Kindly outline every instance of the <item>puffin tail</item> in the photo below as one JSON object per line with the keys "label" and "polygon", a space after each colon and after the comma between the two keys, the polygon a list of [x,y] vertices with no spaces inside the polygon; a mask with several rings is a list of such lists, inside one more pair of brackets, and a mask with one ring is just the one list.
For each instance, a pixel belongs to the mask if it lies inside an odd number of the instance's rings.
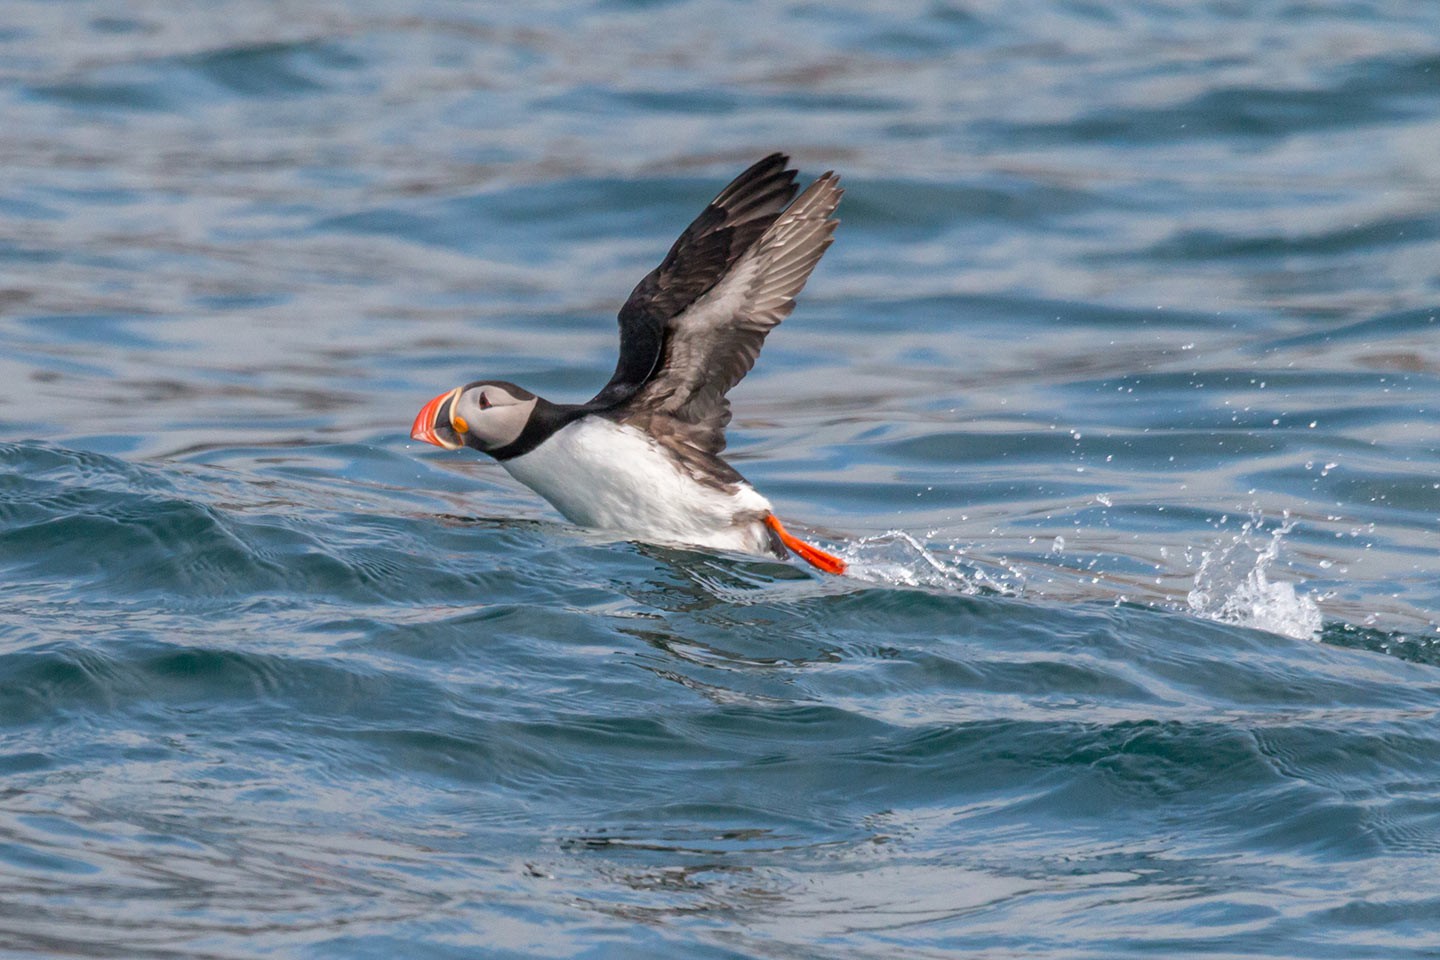
{"label": "puffin tail", "polygon": [[837,575],[845,574],[847,567],[846,562],[840,558],[796,538],[788,532],[773,514],[766,514],[763,522],[779,539],[784,546],[811,565],[824,572]]}

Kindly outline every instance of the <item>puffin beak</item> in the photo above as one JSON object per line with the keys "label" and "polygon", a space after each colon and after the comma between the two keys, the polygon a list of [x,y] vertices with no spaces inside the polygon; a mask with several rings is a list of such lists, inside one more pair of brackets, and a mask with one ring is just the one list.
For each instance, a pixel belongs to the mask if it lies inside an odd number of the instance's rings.
{"label": "puffin beak", "polygon": [[458,398],[460,387],[436,397],[421,408],[412,426],[411,439],[427,442],[448,450],[455,450],[463,446],[451,423],[451,416],[454,401]]}

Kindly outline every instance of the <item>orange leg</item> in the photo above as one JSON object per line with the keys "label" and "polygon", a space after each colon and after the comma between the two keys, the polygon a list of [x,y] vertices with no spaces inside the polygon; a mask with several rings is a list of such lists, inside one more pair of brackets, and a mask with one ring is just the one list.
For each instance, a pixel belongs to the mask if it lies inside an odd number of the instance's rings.
{"label": "orange leg", "polygon": [[788,533],[778,519],[771,513],[764,518],[764,523],[775,532],[786,547],[811,565],[825,572],[838,575],[846,573],[847,565],[845,561],[823,550],[799,540]]}

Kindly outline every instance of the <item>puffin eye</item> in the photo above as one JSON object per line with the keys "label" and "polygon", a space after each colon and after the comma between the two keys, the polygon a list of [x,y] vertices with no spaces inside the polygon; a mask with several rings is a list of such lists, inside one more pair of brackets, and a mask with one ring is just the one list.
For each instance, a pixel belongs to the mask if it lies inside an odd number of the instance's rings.
{"label": "puffin eye", "polygon": [[479,396],[478,401],[480,410],[484,410],[489,409],[492,405],[488,400],[485,394],[482,392]]}

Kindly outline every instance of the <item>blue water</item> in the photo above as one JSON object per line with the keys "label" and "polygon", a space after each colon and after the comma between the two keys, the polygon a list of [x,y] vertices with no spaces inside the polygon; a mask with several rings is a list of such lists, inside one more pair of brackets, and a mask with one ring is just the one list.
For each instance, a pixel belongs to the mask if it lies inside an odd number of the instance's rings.
{"label": "blue water", "polygon": [[[610,0],[591,4],[14,2],[0,13],[0,957],[237,958],[1078,958],[1149,957],[1418,958],[1440,953],[1440,4],[1413,2],[1056,2],[786,5]],[[734,400],[732,459],[794,525],[849,558],[854,577],[820,578],[802,566],[619,542],[571,527],[492,463],[408,441],[415,410],[436,393],[480,376],[512,379],[559,401],[588,398],[614,367],[614,310],[705,201],[747,163],[781,148],[811,177],[835,167],[848,187],[837,242]]]}

